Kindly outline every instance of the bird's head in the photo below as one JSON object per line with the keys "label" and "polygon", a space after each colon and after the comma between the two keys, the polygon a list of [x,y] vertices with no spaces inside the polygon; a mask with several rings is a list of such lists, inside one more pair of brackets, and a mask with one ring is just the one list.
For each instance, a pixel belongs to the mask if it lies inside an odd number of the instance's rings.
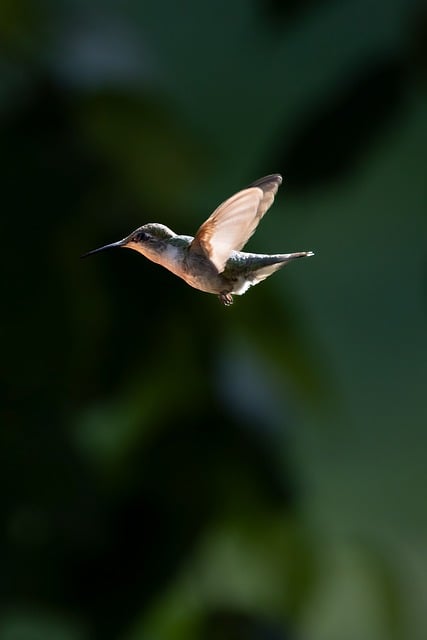
{"label": "bird's head", "polygon": [[103,246],[85,253],[82,257],[86,257],[104,250],[115,248],[127,248],[135,250],[150,259],[156,261],[155,258],[162,253],[167,246],[169,240],[176,235],[168,228],[164,225],[156,223],[149,223],[138,228],[129,235],[123,239]]}

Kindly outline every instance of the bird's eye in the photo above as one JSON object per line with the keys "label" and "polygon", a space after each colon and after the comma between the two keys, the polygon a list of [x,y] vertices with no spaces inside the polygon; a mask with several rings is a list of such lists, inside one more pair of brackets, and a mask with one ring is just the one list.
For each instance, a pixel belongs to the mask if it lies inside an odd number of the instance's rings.
{"label": "bird's eye", "polygon": [[142,231],[140,232],[138,232],[137,239],[139,241],[143,242],[147,241],[149,237],[148,234]]}

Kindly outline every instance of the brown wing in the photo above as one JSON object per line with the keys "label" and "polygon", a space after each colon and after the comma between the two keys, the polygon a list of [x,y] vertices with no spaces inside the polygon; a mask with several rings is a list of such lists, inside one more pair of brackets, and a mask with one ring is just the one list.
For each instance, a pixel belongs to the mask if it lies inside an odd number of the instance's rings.
{"label": "brown wing", "polygon": [[283,178],[278,174],[273,174],[258,180],[245,189],[237,193],[220,205],[200,227],[190,247],[190,251],[204,254],[217,268],[218,272],[222,272],[232,251],[240,251],[254,232],[259,222],[271,205]]}

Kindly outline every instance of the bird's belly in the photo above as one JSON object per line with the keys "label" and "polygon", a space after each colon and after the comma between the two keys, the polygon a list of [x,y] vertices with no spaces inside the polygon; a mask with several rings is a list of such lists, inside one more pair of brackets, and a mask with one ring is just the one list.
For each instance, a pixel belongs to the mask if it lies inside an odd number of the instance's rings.
{"label": "bird's belly", "polygon": [[252,284],[252,282],[240,274],[226,270],[219,274],[210,262],[197,257],[184,260],[180,263],[172,261],[163,265],[182,279],[190,286],[201,291],[214,294],[229,293],[243,295]]}
{"label": "bird's belly", "polygon": [[[165,268],[186,282],[190,286],[199,290],[211,293],[217,293],[216,282],[218,278],[217,274],[211,273],[208,268],[203,269],[198,263],[193,261],[189,264],[187,260],[182,259],[175,247],[172,247],[167,250],[166,256],[163,254],[157,262]],[[218,292],[222,291],[219,288]]]}
{"label": "bird's belly", "polygon": [[233,287],[230,293],[238,295],[243,295],[253,284],[252,282],[242,277],[240,278],[239,278],[233,283]]}
{"label": "bird's belly", "polygon": [[234,275],[231,278],[229,274],[225,276],[212,271],[200,273],[192,271],[180,275],[186,283],[195,288],[202,291],[215,294],[228,293],[239,295],[244,294],[253,283],[242,275],[238,276]]}
{"label": "bird's belly", "polygon": [[179,274],[182,279],[189,285],[201,291],[214,294],[229,293],[239,295],[243,294],[254,284],[243,276],[239,276],[231,278],[222,276],[222,274],[212,273],[205,274],[191,273],[188,272]]}
{"label": "bird's belly", "polygon": [[180,274],[181,278],[190,286],[204,292],[218,294],[224,291],[226,286],[221,277],[216,274],[207,274],[187,273]]}
{"label": "bird's belly", "polygon": [[189,286],[207,293],[219,294],[227,290],[227,282],[208,261],[198,258],[190,257],[190,259],[184,260],[181,271],[175,273],[186,282]]}

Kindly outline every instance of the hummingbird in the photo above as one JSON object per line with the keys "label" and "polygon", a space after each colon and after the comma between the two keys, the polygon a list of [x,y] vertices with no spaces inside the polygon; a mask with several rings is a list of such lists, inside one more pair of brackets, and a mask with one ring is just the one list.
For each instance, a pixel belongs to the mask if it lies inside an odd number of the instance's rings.
{"label": "hummingbird", "polygon": [[181,278],[189,285],[204,292],[216,294],[223,305],[230,306],[233,302],[233,295],[242,295],[251,287],[261,282],[294,259],[312,256],[314,252],[308,251],[272,255],[241,252],[242,248],[255,231],[261,219],[270,207],[282,181],[281,174],[271,174],[252,183],[220,204],[198,230],[195,236],[177,235],[167,226],[157,223],[148,223],[138,228],[125,238],[85,253],[82,258],[112,248],[127,248],[137,251],[153,262],[162,266]]}

